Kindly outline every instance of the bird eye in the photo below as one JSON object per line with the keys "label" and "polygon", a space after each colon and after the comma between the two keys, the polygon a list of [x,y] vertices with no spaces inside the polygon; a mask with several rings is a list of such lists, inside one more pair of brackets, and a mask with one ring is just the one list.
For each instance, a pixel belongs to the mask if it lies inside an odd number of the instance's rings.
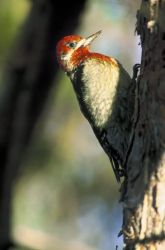
{"label": "bird eye", "polygon": [[69,42],[67,45],[71,48],[75,48],[77,44],[76,42]]}

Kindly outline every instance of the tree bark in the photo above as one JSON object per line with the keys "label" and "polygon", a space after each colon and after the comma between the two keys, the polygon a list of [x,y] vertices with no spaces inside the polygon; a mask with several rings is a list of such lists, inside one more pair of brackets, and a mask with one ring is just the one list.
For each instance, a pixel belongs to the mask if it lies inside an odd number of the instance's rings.
{"label": "tree bark", "polygon": [[10,231],[11,209],[11,203],[12,187],[14,178],[21,161],[22,157],[33,131],[33,129],[43,109],[49,93],[53,84],[53,80],[57,72],[58,68],[55,56],[55,47],[58,40],[65,35],[72,33],[78,23],[78,18],[85,5],[85,1],[81,0],[80,1],[72,0],[72,2],[68,1],[40,0],[33,0],[32,7],[28,16],[17,39],[4,74],[4,86],[1,94],[0,101],[0,161],[1,165],[0,172],[0,250],[8,249],[10,245]]}
{"label": "tree bark", "polygon": [[137,82],[138,95],[136,99],[136,110],[134,119],[135,123],[132,140],[132,144],[127,162],[127,173],[128,175],[126,191],[123,204],[124,219],[123,220],[123,230],[125,246],[125,250],[164,250],[165,248],[165,0],[142,0],[141,7],[137,14],[137,33],[140,35],[142,48],[142,57],[140,73]]}

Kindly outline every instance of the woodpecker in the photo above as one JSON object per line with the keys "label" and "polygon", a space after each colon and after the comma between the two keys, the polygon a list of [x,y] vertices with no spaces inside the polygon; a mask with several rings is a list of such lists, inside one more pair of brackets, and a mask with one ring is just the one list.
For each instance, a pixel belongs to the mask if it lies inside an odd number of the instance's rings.
{"label": "woodpecker", "polygon": [[131,78],[119,61],[114,58],[95,52],[91,52],[89,48],[91,44],[102,31],[99,31],[85,38],[78,35],[70,35],[63,38],[57,43],[56,52],[58,62],[63,71],[68,75],[71,81],[78,100],[81,111],[90,124],[99,142],[109,158],[118,183],[123,175],[124,169],[124,162],[128,148],[134,108],[134,88],[131,83]]}

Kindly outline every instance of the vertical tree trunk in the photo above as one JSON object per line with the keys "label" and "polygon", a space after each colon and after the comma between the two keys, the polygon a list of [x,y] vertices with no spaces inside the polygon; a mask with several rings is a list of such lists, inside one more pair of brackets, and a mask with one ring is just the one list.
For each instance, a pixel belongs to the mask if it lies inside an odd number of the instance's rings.
{"label": "vertical tree trunk", "polygon": [[139,79],[138,80],[138,92],[137,107],[135,115],[135,123],[133,141],[127,163],[127,168],[128,176],[126,192],[124,199],[124,213],[123,226],[124,240],[126,244],[125,250],[150,250],[165,250],[165,0],[142,0],[141,7],[137,14],[137,31],[141,38],[142,52],[142,59]]}

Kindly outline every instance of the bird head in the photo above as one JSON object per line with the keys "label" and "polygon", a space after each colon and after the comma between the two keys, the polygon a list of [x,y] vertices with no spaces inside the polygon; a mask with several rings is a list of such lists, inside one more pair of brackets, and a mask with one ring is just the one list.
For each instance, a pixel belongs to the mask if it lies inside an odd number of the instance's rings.
{"label": "bird head", "polygon": [[99,31],[95,33],[86,38],[80,37],[82,36],[74,35],[66,36],[60,40],[57,44],[56,51],[57,59],[60,66],[65,72],[70,72],[76,68],[84,59],[88,57],[89,51],[89,47],[92,42],[101,32],[102,31]]}

